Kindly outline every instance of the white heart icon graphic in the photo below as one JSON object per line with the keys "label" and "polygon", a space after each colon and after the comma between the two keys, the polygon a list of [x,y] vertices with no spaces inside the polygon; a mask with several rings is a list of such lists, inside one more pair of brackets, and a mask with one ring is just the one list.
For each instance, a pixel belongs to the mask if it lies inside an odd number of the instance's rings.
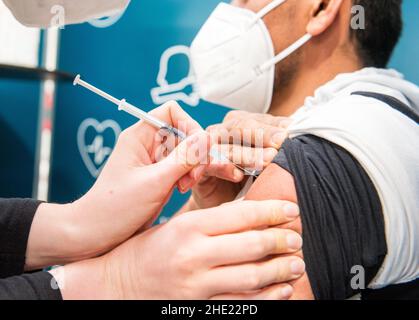
{"label": "white heart icon graphic", "polygon": [[[107,120],[101,123],[95,119],[89,118],[82,122],[78,130],[77,137],[77,141],[80,154],[85,165],[92,177],[97,178],[105,164],[108,157],[111,153],[119,135],[122,132],[120,126],[113,120]],[[113,131],[115,136],[114,145],[111,147],[104,145],[104,140],[103,133],[108,129]],[[90,145],[86,145],[86,133],[89,128],[92,128],[97,132],[95,137]],[[93,157],[90,156],[91,153]]]}

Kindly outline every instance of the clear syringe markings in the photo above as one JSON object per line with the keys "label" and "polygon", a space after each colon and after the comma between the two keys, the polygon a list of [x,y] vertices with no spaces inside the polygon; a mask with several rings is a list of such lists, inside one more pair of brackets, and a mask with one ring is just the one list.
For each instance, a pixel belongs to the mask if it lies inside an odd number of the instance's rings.
{"label": "clear syringe markings", "polygon": [[[74,80],[73,85],[75,86],[79,85],[100,96],[118,106],[118,111],[123,111],[131,115],[140,120],[144,121],[158,129],[166,131],[176,136],[182,141],[186,139],[187,135],[183,132],[163,121],[155,117],[135,106],[129,103],[124,99],[120,100],[114,97],[92,85],[81,79],[81,75],[77,75]],[[210,155],[214,158],[222,161],[226,161],[233,164],[236,167],[242,171],[247,175],[256,177],[260,174],[260,170],[251,170],[244,168],[230,160],[227,156],[214,151],[211,151]]]}

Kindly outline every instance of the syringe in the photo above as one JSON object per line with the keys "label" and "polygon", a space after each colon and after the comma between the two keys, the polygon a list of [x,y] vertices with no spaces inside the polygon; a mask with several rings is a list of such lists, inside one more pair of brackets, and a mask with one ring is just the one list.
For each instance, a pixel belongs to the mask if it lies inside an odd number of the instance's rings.
{"label": "syringe", "polygon": [[[135,117],[136,118],[144,121],[158,129],[164,130],[176,136],[182,141],[186,139],[187,135],[183,132],[166,123],[135,106],[129,103],[124,99],[120,100],[99,89],[83,80],[82,80],[80,75],[77,75],[74,80],[73,85],[75,86],[79,85],[93,92],[118,106],[118,111],[123,111]],[[218,154],[213,156],[223,161],[227,161],[233,164],[247,175],[256,177],[260,174],[260,170],[250,170],[242,167],[236,164],[224,155],[216,153]]]}
{"label": "syringe", "polygon": [[90,84],[82,80],[80,75],[77,75],[73,83],[75,86],[79,85],[95,93],[109,101],[117,105],[119,111],[123,111],[137,118],[138,119],[142,120],[159,129],[165,130],[173,134],[178,137],[182,140],[186,139],[186,134],[173,127],[166,123],[152,116],[146,112],[130,104],[124,99],[120,100],[114,97]]}

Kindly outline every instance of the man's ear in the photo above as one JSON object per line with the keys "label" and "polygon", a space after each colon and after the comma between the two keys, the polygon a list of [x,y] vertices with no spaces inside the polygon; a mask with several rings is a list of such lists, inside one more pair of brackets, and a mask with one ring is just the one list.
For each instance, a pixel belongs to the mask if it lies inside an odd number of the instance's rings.
{"label": "man's ear", "polygon": [[344,0],[316,0],[315,3],[316,3],[311,13],[311,18],[307,26],[307,32],[313,36],[317,36],[321,34],[328,29],[335,20],[337,16],[342,4]]}

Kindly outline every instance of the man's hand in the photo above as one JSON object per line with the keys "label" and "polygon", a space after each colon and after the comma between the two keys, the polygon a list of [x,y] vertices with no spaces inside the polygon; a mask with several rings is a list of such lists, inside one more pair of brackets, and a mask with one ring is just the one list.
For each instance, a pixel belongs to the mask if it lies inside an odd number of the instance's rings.
{"label": "man's hand", "polygon": [[304,273],[305,265],[299,257],[271,257],[272,255],[294,253],[302,247],[302,238],[294,231],[272,228],[294,220],[299,216],[298,206],[282,201],[245,201],[232,203],[216,208],[191,212],[178,216],[167,223],[153,228],[142,234],[133,238],[103,257],[94,260],[77,263],[52,271],[59,284],[63,285],[61,291],[64,299],[213,299],[288,299],[293,293],[292,287],[286,283],[299,278]]}
{"label": "man's hand", "polygon": [[[276,117],[266,114],[257,114],[241,111],[233,111],[228,113],[222,124],[211,126],[207,130],[211,135],[215,143],[214,147],[221,153],[229,157],[230,160],[244,168],[254,168],[263,169],[272,162],[283,142],[287,136],[287,129],[291,122],[290,118]],[[193,189],[193,195],[184,210],[207,208],[212,207],[234,200],[242,188],[246,180],[244,174],[232,164],[219,164],[213,163],[207,169],[205,175]]]}
{"label": "man's hand", "polygon": [[30,233],[27,252],[26,269],[30,270],[54,264],[63,264],[96,256],[112,249],[132,236],[142,228],[152,224],[171,195],[173,190],[178,183],[186,179],[193,185],[201,176],[207,164],[210,141],[208,134],[175,103],[171,102],[151,112],[154,116],[187,133],[190,137],[179,145],[174,141],[168,141],[169,137],[164,137],[154,128],[144,122],[140,122],[124,131],[119,138],[115,149],[97,181],[90,191],[78,201],[68,205],[42,204],[36,213]]}

